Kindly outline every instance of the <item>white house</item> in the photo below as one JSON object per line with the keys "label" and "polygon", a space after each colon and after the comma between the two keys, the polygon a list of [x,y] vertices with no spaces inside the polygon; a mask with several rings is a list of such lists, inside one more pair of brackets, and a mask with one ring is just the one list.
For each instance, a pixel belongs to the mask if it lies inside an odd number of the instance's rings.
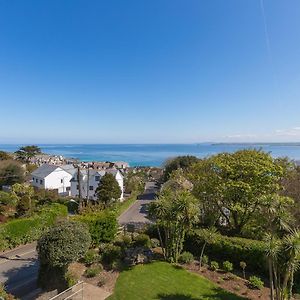
{"label": "white house", "polygon": [[41,166],[31,173],[31,185],[37,188],[47,189],[51,190],[55,190],[61,195],[70,195],[71,189],[71,184],[70,180],[71,180],[76,171],[73,165],[68,165],[58,166],[46,164],[41,165]]}
{"label": "white house", "polygon": [[[96,190],[99,185],[100,179],[107,173],[113,174],[121,189],[121,194],[120,201],[123,201],[124,181],[123,176],[120,171],[115,169],[97,170],[87,170],[85,169],[80,171],[80,183],[81,197],[86,199],[87,198],[90,200],[97,200],[95,193]],[[79,192],[78,175],[76,170],[76,172],[71,180],[71,196],[75,197],[79,197]]]}

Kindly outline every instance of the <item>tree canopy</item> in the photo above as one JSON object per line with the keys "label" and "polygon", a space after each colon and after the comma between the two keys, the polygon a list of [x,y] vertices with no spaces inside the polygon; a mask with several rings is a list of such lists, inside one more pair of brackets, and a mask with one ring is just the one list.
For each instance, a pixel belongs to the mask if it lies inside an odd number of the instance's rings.
{"label": "tree canopy", "polygon": [[114,174],[107,173],[100,179],[99,184],[98,188],[97,186],[96,192],[97,198],[99,202],[104,204],[105,207],[107,207],[118,200],[120,197],[122,192],[120,187],[117,181],[113,175]]}
{"label": "tree canopy", "polygon": [[34,145],[30,145],[28,146],[24,146],[19,148],[15,153],[16,154],[18,159],[25,162],[29,162],[32,157],[36,156],[36,155],[41,153],[41,149],[38,146]]}
{"label": "tree canopy", "polygon": [[283,167],[274,160],[269,154],[262,151],[254,150],[242,150],[234,153],[223,153],[204,159],[193,165],[189,174],[194,186],[193,192],[202,203],[204,210],[206,206],[214,207],[224,219],[231,230],[239,234],[247,223],[252,219],[258,210],[260,205],[265,203],[266,198],[263,197],[270,194],[277,193],[280,189],[280,181],[284,173]]}
{"label": "tree canopy", "polygon": [[12,160],[2,160],[4,161],[0,161],[0,187],[4,185],[12,185],[16,183],[21,183],[24,181],[25,177],[25,170],[19,162]]}
{"label": "tree canopy", "polygon": [[8,152],[2,151],[0,149],[0,161],[4,160],[8,160],[12,159],[12,157]]}

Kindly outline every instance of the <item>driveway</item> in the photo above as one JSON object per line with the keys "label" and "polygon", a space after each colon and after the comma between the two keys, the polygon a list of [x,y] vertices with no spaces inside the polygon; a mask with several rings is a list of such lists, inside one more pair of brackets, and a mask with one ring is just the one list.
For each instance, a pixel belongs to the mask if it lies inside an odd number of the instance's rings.
{"label": "driveway", "polygon": [[39,290],[37,286],[38,267],[39,267],[37,256],[36,247],[36,242],[31,244],[25,245],[12,250],[6,252],[0,253],[0,282],[4,283],[7,290],[18,298],[26,300],[34,299]]}
{"label": "driveway", "polygon": [[152,223],[147,217],[147,205],[153,201],[155,200],[156,193],[158,189],[155,182],[147,182],[146,184],[144,193],[138,197],[137,201],[131,206],[123,213],[119,216],[118,221],[120,225],[139,223],[149,224]]}

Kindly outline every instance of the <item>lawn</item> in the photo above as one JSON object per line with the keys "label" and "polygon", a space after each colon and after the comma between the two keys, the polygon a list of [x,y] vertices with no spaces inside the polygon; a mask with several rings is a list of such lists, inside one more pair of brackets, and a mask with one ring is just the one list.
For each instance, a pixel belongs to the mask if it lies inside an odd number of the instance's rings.
{"label": "lawn", "polygon": [[168,300],[238,300],[245,299],[234,295],[219,288],[214,284],[208,280],[195,274],[193,274],[179,267],[163,262],[156,262],[145,265],[139,265],[128,271],[123,271],[118,278],[113,295],[108,298],[108,300],[149,300],[153,299]]}

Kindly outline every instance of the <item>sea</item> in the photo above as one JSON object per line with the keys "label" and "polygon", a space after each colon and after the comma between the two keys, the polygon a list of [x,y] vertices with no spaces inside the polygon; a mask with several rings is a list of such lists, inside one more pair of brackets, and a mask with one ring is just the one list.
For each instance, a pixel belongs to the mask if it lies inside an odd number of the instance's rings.
{"label": "sea", "polygon": [[[300,161],[300,143],[249,143],[245,144],[207,143],[201,143],[197,144],[42,144],[38,145],[44,153],[55,155],[61,155],[70,158],[74,158],[83,161],[123,161],[127,162],[132,166],[148,166],[159,167],[163,165],[166,160],[181,155],[193,155],[202,158],[222,152],[232,152],[243,149],[261,149],[269,153],[274,157],[288,157],[291,159]],[[16,151],[19,147],[25,145],[9,144],[0,144],[0,150],[12,152]]]}

